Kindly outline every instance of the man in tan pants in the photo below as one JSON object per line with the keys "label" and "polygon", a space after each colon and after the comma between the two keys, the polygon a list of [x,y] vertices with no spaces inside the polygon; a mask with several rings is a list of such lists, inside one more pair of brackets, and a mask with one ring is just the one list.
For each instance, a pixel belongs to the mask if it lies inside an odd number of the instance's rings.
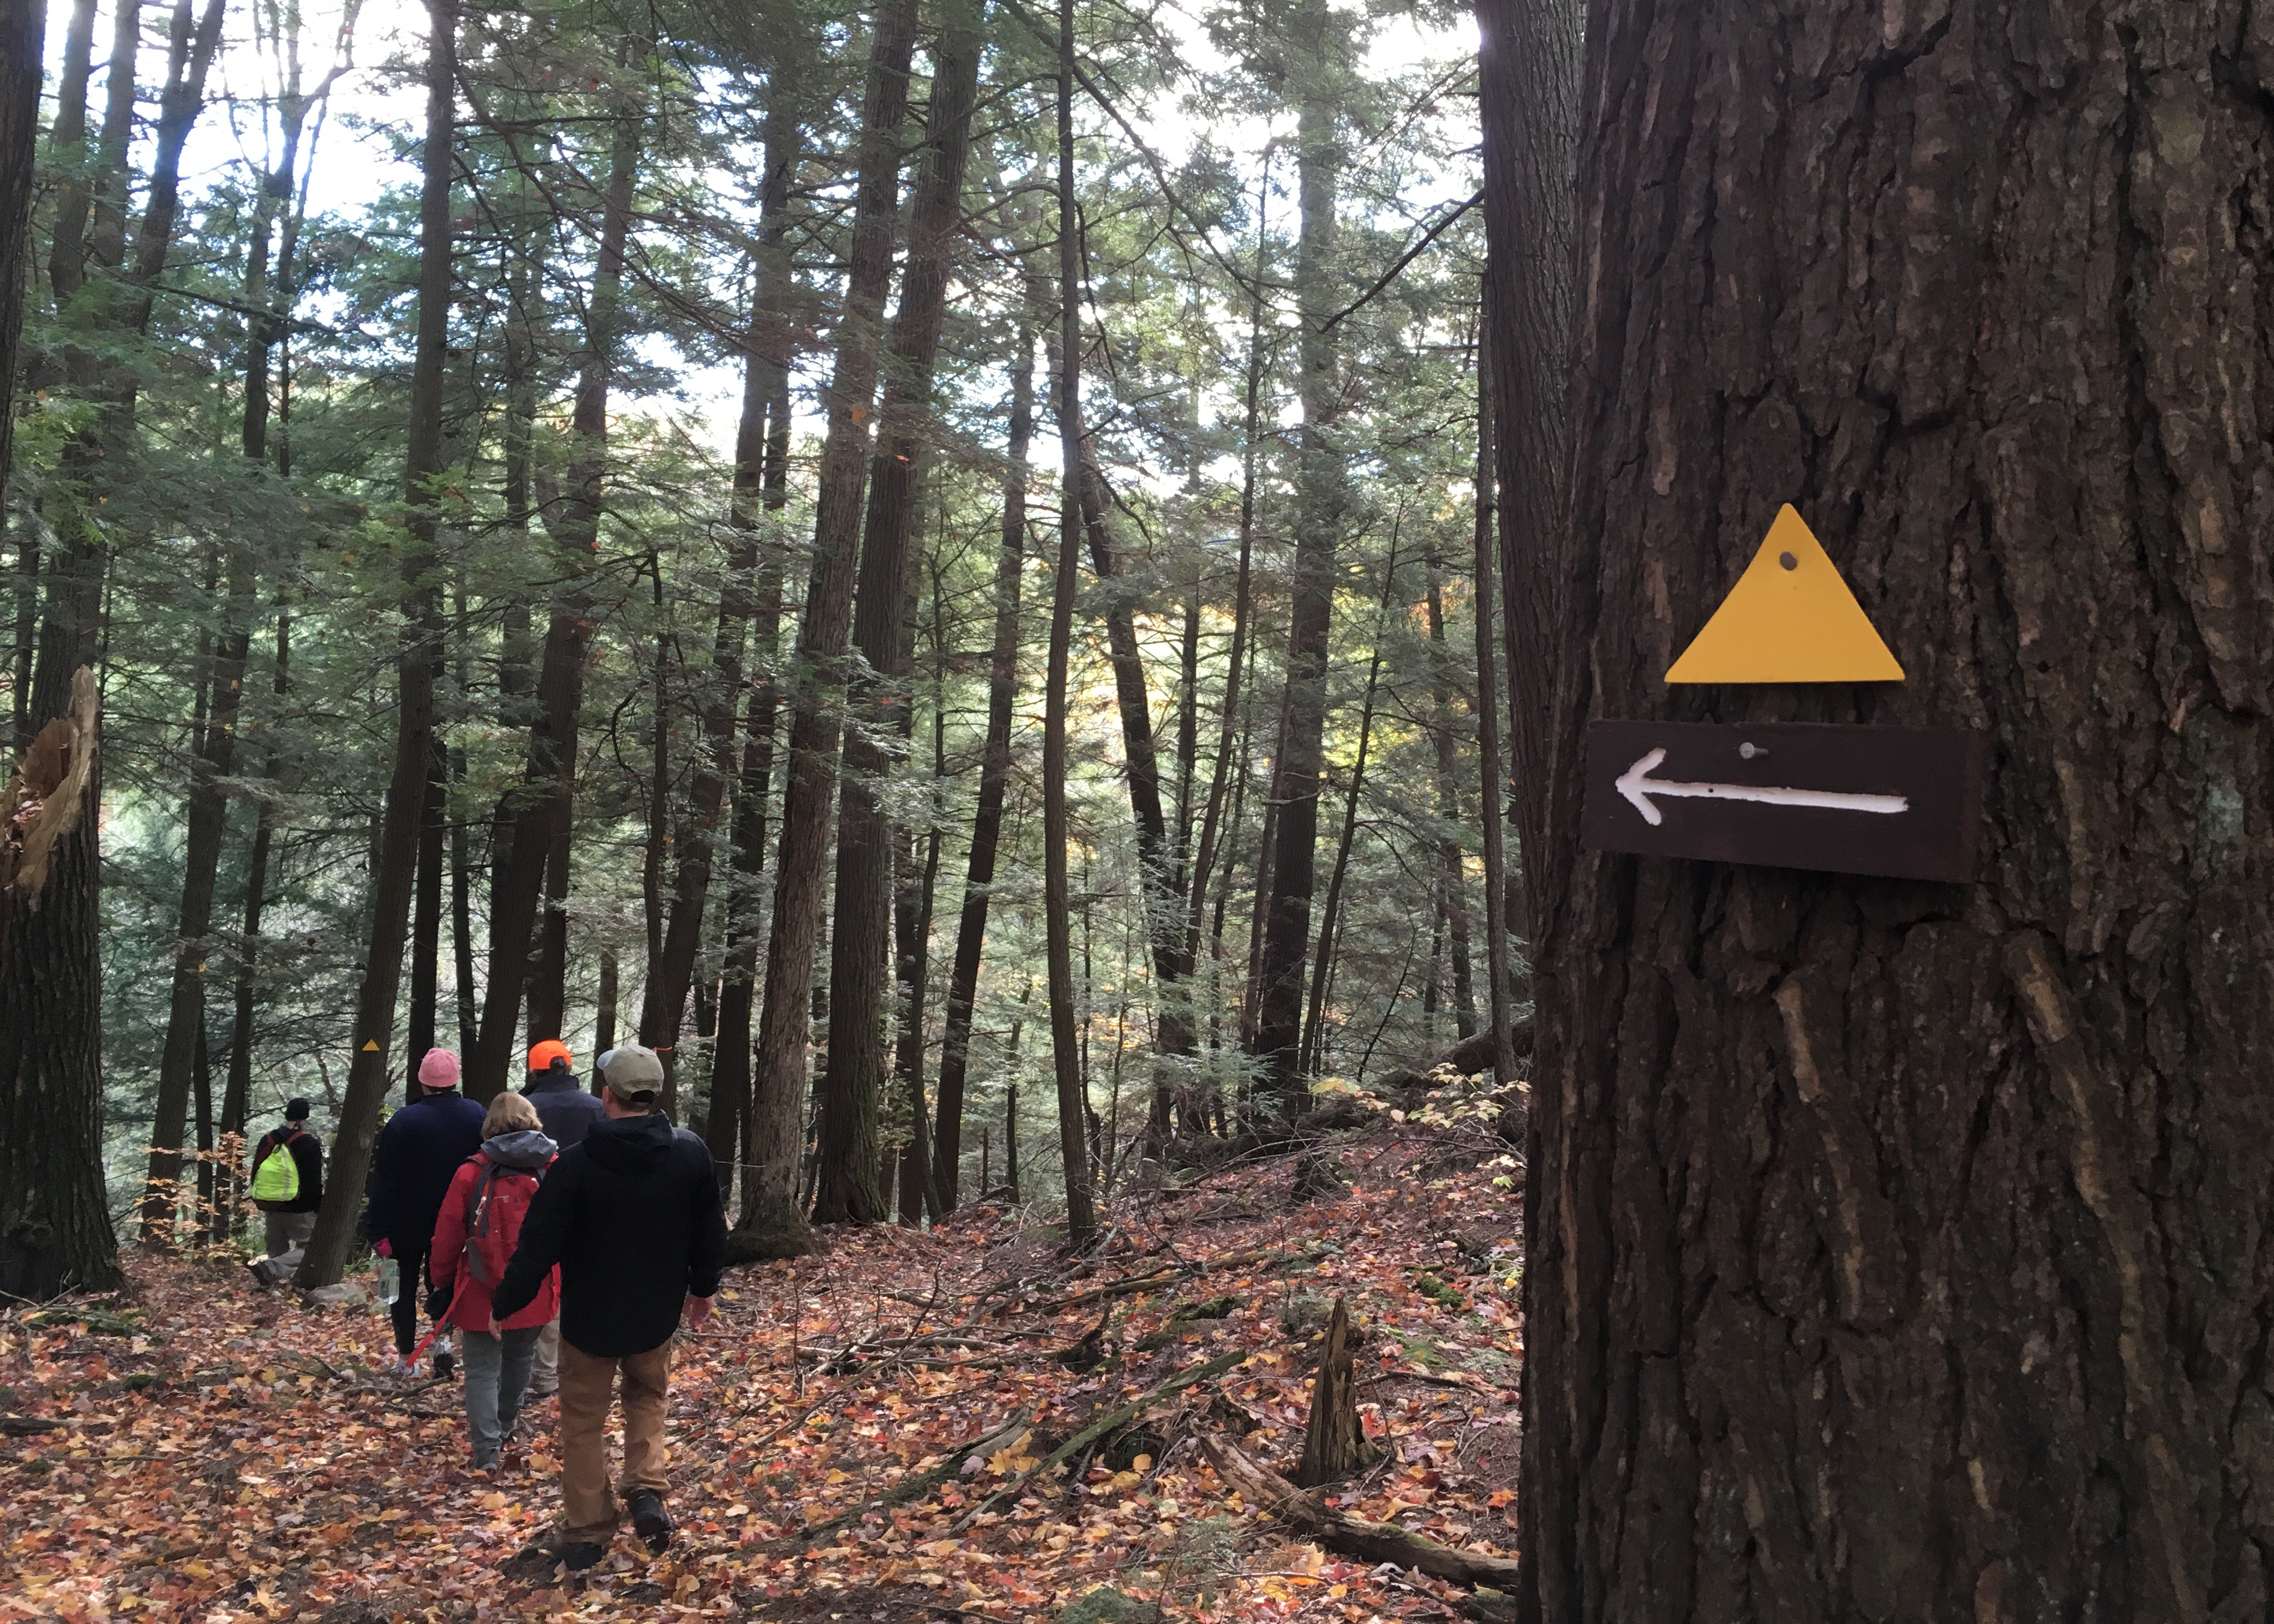
{"label": "man in tan pants", "polygon": [[[501,1320],[527,1304],[552,1267],[561,1270],[558,1447],[562,1462],[563,1510],[554,1531],[537,1548],[575,1571],[598,1563],[629,1510],[635,1531],[659,1554],[669,1545],[674,1527],[662,1501],[668,1492],[666,1417],[672,1341],[683,1315],[690,1329],[706,1323],[721,1276],[727,1232],[713,1162],[701,1139],[670,1124],[655,1108],[664,1071],[652,1050],[626,1044],[600,1057],[606,1116],[554,1162],[528,1211],[515,1254],[492,1300]],[[624,1417],[623,1470],[612,1486],[606,1469],[607,1420],[620,1387]]]}

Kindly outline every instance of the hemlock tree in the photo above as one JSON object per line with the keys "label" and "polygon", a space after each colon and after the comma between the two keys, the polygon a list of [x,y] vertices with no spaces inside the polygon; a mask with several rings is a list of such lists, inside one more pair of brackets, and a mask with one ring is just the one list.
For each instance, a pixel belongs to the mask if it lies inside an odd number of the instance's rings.
{"label": "hemlock tree", "polygon": [[[1571,521],[1520,585],[1555,614],[1517,666],[1554,678],[1534,951],[1540,1041],[1529,1232],[1525,1617],[1556,1620],[2265,1618],[2274,1410],[2260,1355],[2274,1294],[2274,1095],[2266,1088],[2274,676],[2265,549],[2270,318],[2262,293],[2274,31],[2235,0],[2049,8],[2021,0],[1681,8],[1602,0],[1591,8],[1583,107]],[[1938,886],[1579,852],[1576,748],[1588,717],[1931,725],[1986,729],[1995,740],[1978,883]],[[1660,680],[1788,500],[1810,520],[1909,673],[1901,686],[1668,689]]]}

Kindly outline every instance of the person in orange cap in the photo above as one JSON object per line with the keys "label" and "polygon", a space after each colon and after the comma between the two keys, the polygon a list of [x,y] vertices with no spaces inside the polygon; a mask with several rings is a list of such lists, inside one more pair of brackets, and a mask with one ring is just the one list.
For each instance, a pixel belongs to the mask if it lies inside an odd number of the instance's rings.
{"label": "person in orange cap", "polygon": [[[581,1088],[573,1070],[573,1052],[559,1039],[547,1039],[536,1043],[528,1053],[528,1078],[523,1092],[538,1114],[544,1132],[562,1151],[580,1143],[604,1114],[601,1100]],[[538,1337],[528,1391],[533,1397],[548,1396],[557,1392],[561,1320],[556,1311]]]}

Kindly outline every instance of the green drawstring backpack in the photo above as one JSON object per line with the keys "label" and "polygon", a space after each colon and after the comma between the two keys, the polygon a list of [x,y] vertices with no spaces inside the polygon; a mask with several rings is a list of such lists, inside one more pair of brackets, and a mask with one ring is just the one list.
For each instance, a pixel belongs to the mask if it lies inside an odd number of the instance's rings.
{"label": "green drawstring backpack", "polygon": [[289,1147],[301,1134],[297,1133],[274,1145],[254,1169],[249,1193],[257,1201],[290,1202],[299,1195],[300,1181],[297,1161]]}

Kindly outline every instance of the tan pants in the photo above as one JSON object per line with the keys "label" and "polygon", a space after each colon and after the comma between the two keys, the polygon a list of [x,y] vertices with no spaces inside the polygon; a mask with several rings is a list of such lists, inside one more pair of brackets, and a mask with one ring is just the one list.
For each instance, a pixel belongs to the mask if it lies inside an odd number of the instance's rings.
{"label": "tan pants", "polygon": [[542,1396],[555,1393],[559,1384],[559,1352],[561,1346],[560,1320],[558,1314],[542,1328],[537,1343],[529,1390],[532,1396]]}
{"label": "tan pants", "polygon": [[[622,1519],[623,1510],[619,1496],[637,1489],[667,1491],[665,1429],[671,1343],[621,1358],[592,1357],[563,1340],[560,1346],[558,1445],[562,1462],[563,1507],[561,1533],[567,1541],[607,1544]],[[607,1470],[607,1425],[620,1372],[624,1422],[623,1467],[614,1489]]]}

